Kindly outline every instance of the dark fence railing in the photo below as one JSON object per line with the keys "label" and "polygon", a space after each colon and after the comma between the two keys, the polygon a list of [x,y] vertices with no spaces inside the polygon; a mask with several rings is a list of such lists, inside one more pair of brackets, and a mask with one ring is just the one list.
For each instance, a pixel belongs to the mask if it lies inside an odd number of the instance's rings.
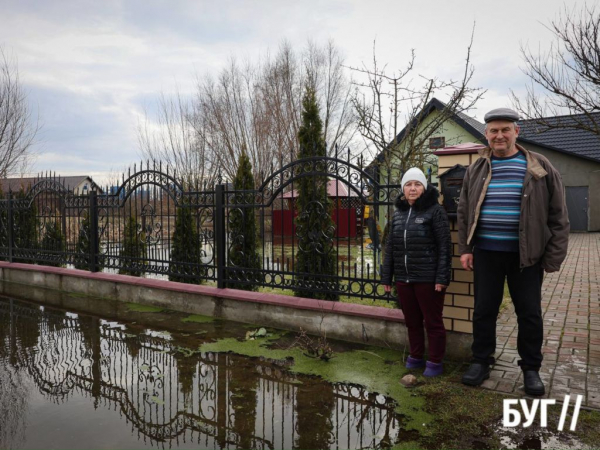
{"label": "dark fence railing", "polygon": [[[337,157],[317,157],[295,161],[275,171],[255,190],[236,191],[231,184],[219,183],[212,188],[186,187],[174,175],[157,164],[147,164],[129,171],[118,186],[82,194],[77,186],[70,186],[61,178],[54,176],[40,177],[18,192],[8,192],[0,202],[0,259],[15,262],[73,267],[85,270],[167,278],[176,281],[245,289],[260,288],[275,292],[318,293],[323,298],[352,297],[389,300],[380,284],[380,270],[382,259],[381,226],[400,190],[400,185],[381,185],[360,163],[353,164],[349,155],[344,159]],[[328,194],[307,203],[300,198],[306,190]],[[248,239],[256,240],[256,250],[250,255],[245,244]]]}

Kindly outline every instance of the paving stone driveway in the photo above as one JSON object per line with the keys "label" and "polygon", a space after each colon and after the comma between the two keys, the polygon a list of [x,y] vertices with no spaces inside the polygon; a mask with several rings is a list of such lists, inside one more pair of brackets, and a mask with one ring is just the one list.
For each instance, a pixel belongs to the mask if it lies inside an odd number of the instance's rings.
{"label": "paving stone driveway", "polygon": [[[546,275],[542,289],[542,307],[545,336],[543,349],[544,359],[540,374],[546,385],[547,397],[562,401],[565,394],[575,395],[580,394],[584,396],[584,405],[594,408],[600,408],[600,233],[572,233],[570,237],[568,255],[559,272]],[[517,337],[516,316],[511,302],[500,315],[497,328],[497,360],[490,377],[482,386],[494,390],[520,395],[524,395],[522,376],[517,364],[519,358],[516,347]]]}

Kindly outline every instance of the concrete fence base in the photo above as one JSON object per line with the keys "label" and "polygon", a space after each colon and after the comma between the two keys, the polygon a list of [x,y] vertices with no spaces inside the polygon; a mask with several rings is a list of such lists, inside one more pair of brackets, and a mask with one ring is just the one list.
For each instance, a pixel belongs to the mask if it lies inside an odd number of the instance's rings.
{"label": "concrete fence base", "polygon": [[[304,329],[307,333],[315,335],[325,334],[329,338],[399,349],[409,346],[402,310],[387,308],[252,292],[193,285],[127,276],[34,265],[0,262],[0,289],[3,294],[26,298],[32,295],[31,300],[43,302],[43,291],[30,292],[32,287],[88,296],[161,307],[194,314],[294,331]],[[447,356],[452,359],[464,359],[470,356],[471,335],[449,331],[447,343]],[[81,303],[89,301],[83,298]]]}

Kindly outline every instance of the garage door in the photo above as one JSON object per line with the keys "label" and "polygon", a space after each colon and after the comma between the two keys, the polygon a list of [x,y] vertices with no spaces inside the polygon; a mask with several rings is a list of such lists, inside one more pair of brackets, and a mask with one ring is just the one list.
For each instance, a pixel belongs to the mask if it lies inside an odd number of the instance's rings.
{"label": "garage door", "polygon": [[588,186],[584,187],[566,187],[566,201],[567,205],[571,231],[588,231]]}

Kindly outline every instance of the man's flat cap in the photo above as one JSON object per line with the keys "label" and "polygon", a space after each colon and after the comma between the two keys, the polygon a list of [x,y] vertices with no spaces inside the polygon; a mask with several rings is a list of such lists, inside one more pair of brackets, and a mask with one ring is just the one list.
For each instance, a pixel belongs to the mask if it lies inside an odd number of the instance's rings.
{"label": "man's flat cap", "polygon": [[492,110],[485,114],[484,118],[485,124],[495,120],[503,120],[512,122],[516,122],[520,119],[518,113],[513,110],[509,108],[498,108]]}

